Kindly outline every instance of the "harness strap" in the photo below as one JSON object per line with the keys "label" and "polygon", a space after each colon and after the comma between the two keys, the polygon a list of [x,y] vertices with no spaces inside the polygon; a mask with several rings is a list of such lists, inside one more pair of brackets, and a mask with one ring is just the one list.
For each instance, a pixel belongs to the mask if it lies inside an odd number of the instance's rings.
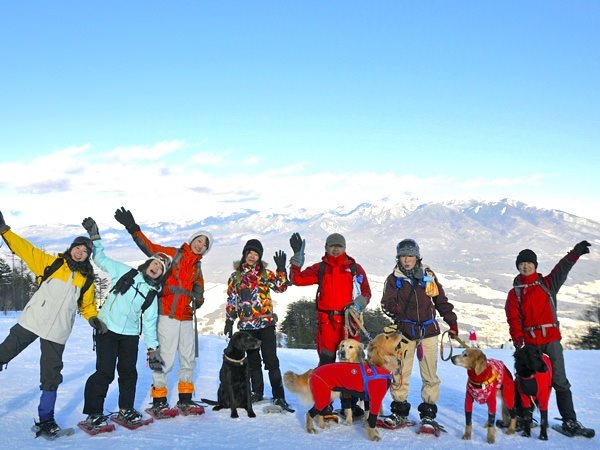
{"label": "harness strap", "polygon": [[406,319],[397,321],[400,323],[406,323],[411,325],[411,336],[414,338],[422,338],[425,334],[425,328],[429,325],[436,323],[436,319],[432,318],[422,322],[418,322]]}
{"label": "harness strap", "polygon": [[532,338],[535,338],[535,330],[540,329],[541,329],[543,338],[544,337],[546,337],[546,329],[549,328],[559,327],[559,322],[554,322],[556,323],[545,324],[528,327],[523,328],[523,331],[525,331],[529,332]]}
{"label": "harness strap", "polygon": [[387,379],[390,384],[393,379],[391,374],[381,374],[376,372],[375,367],[371,364],[368,364],[373,374],[372,376],[368,376],[365,369],[365,364],[360,363],[359,365],[361,370],[361,374],[363,379],[364,395],[364,402],[369,401],[368,388],[368,381],[376,379]]}

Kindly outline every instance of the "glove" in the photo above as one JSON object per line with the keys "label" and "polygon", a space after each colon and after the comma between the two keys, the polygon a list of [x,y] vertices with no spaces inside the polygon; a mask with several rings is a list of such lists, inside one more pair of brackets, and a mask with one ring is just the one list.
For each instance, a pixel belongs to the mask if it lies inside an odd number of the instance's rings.
{"label": "glove", "polygon": [[279,272],[285,272],[286,270],[285,265],[286,267],[286,254],[284,251],[280,250],[275,253],[274,260],[276,264],[276,271]]}
{"label": "glove", "polygon": [[456,322],[452,324],[451,323],[448,333],[451,338],[455,339],[459,334],[458,326]]}
{"label": "glove", "polygon": [[589,248],[591,245],[588,241],[584,240],[575,245],[573,249],[574,254],[579,257],[585,254],[591,253]]}
{"label": "glove", "polygon": [[290,263],[301,268],[304,263],[304,259],[305,255],[304,253],[305,245],[305,240],[301,238],[300,233],[293,233],[289,241],[292,249],[294,253],[290,260]]}
{"label": "glove", "polygon": [[357,312],[360,313],[364,311],[366,307],[368,302],[366,298],[362,295],[358,295],[353,301],[353,305]]}
{"label": "glove", "polygon": [[123,225],[130,234],[140,230],[140,227],[136,223],[130,210],[126,210],[122,207],[116,210],[114,216],[117,221]]}
{"label": "glove", "polygon": [[0,211],[0,234],[2,234],[9,230],[10,230],[10,228],[5,222],[2,214]]}
{"label": "glove", "polygon": [[82,225],[86,231],[87,231],[89,236],[92,241],[100,239],[100,237],[97,224],[96,223],[91,217],[88,217],[83,220]]}
{"label": "glove", "polygon": [[232,338],[231,337],[233,333],[233,327],[234,321],[230,319],[226,319],[226,321],[224,329],[224,335],[230,338]]}
{"label": "glove", "polygon": [[108,329],[105,323],[100,320],[97,316],[92,316],[88,321],[91,326],[96,330],[98,334],[105,334],[108,330]]}
{"label": "glove", "polygon": [[515,348],[520,348],[524,346],[524,340],[523,336],[520,337],[513,340],[513,345],[514,343]]}
{"label": "glove", "polygon": [[159,348],[154,349],[148,349],[147,354],[147,358],[148,366],[154,371],[163,372],[163,367],[165,363],[160,354]]}
{"label": "glove", "polygon": [[194,305],[195,309],[199,309],[204,303],[204,299],[203,292],[204,294],[204,289],[202,285],[196,283],[193,288],[192,291],[192,302],[194,302]]}

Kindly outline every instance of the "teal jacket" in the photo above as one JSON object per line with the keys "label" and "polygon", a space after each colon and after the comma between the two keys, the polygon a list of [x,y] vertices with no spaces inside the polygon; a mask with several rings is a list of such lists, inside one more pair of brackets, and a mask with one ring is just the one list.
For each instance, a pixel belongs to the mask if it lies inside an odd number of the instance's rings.
{"label": "teal jacket", "polygon": [[[142,333],[147,348],[158,348],[157,330],[158,306],[156,298],[143,314],[141,309],[147,295],[154,288],[146,282],[142,274],[138,273],[134,278],[134,283],[123,295],[110,292],[103,305],[99,310],[98,316],[106,325],[109,330],[115,333],[125,335],[138,335],[140,328],[140,319],[142,322]],[[112,288],[121,276],[133,269],[127,265],[109,258],[105,255],[102,243],[99,239],[94,241],[93,261],[101,270],[109,274]]]}

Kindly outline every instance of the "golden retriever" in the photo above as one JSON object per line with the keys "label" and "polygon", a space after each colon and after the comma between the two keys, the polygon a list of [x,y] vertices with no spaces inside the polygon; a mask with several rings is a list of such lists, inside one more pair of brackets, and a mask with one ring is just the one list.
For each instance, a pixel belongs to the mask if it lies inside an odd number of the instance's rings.
{"label": "golden retriever", "polygon": [[[501,361],[489,358],[479,348],[467,348],[462,353],[451,358],[453,364],[467,369],[468,377],[465,401],[465,429],[462,440],[470,440],[472,435],[472,412],[473,402],[476,401],[481,404],[486,403],[488,407],[488,419],[485,425],[487,429],[487,442],[491,444],[495,443],[495,430],[496,396],[501,394],[503,403],[502,414],[504,423],[509,423],[507,434],[515,434],[516,426],[516,416],[514,408],[515,402],[515,387],[512,375],[505,365]],[[505,413],[509,413],[510,417]]]}
{"label": "golden retriever", "polygon": [[[297,394],[305,401],[313,401],[313,406],[306,414],[306,429],[308,433],[317,433],[314,424],[314,418],[318,420],[319,427],[327,428],[321,414],[323,410],[339,393],[347,390],[364,394],[364,379],[367,379],[369,401],[369,413],[366,425],[367,435],[370,440],[379,441],[380,437],[375,425],[382,401],[389,387],[392,377],[391,373],[396,372],[399,366],[401,335],[396,333],[391,334],[381,333],[368,343],[366,363],[345,363],[341,362],[323,365],[299,375],[289,371],[284,374],[284,381],[288,390]],[[346,412],[346,425],[351,414]],[[349,346],[355,346],[350,341]]]}
{"label": "golden retriever", "polygon": [[[314,369],[310,369],[301,374],[297,374],[291,371],[284,372],[284,383],[288,389],[298,395],[301,401],[307,405],[313,403],[312,395],[310,394],[309,381]],[[365,360],[365,353],[364,346],[361,342],[354,339],[346,339],[339,342],[337,354],[337,362],[344,362],[357,363]],[[350,425],[353,423],[352,410],[344,410],[345,418],[345,424]],[[332,401],[340,396],[340,392],[332,392]],[[321,428],[325,427],[324,420],[321,424]],[[320,420],[323,420],[322,416],[319,416]]]}

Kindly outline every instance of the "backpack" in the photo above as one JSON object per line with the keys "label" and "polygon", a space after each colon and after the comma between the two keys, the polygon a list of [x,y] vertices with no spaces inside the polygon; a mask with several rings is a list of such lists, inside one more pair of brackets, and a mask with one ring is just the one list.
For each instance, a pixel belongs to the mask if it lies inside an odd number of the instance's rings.
{"label": "backpack", "polygon": [[538,277],[535,282],[527,285],[521,285],[513,284],[514,291],[517,298],[517,307],[521,323],[523,326],[523,315],[521,307],[522,297],[521,298],[522,288],[525,287],[539,285],[548,296],[548,300],[550,304],[553,316],[555,323],[558,324],[557,309],[557,300],[555,296],[545,283],[542,275],[538,272]]}
{"label": "backpack", "polygon": [[[49,265],[45,268],[43,274],[36,277],[36,282],[40,285],[45,281],[61,267],[65,262],[64,257],[58,257]],[[79,297],[77,303],[79,308],[81,307],[83,299],[85,293],[91,286],[94,282],[94,277],[86,274],[86,278],[83,287],[81,288]]]}
{"label": "backpack", "polygon": [[[321,291],[321,287],[325,272],[327,264],[326,263],[322,261],[320,264],[318,272],[318,286],[315,299],[315,302],[318,303],[318,299]],[[355,279],[356,275],[356,262],[352,262],[350,266],[350,270],[352,275],[353,280]]]}
{"label": "backpack", "polygon": [[[109,292],[114,292],[118,294],[124,294],[129,288],[133,286],[133,279],[137,274],[139,270],[133,268],[121,276],[110,290]],[[157,295],[157,291],[153,289],[145,296],[140,293],[145,299],[142,305],[141,310],[142,315],[152,303]]]}

